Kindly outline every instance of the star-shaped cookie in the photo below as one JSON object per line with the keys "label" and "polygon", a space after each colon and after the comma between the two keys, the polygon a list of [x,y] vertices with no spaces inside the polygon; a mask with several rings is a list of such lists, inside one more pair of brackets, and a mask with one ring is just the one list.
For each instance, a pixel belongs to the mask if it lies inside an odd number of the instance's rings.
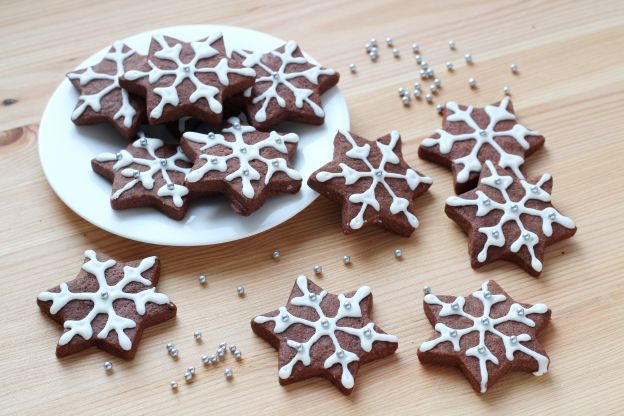
{"label": "star-shaped cookie", "polygon": [[216,32],[204,39],[188,43],[174,38],[159,34],[152,37],[148,56],[141,69],[127,71],[121,80],[122,86],[135,93],[145,97],[149,124],[160,124],[175,121],[183,117],[192,117],[208,123],[220,124],[223,116],[223,102],[229,97],[239,93],[253,85],[256,75],[254,70],[243,66],[241,59],[227,58],[222,33]]}
{"label": "star-shaped cookie", "polygon": [[100,62],[95,65],[68,73],[67,76],[80,95],[76,106],[71,116],[74,123],[78,125],[96,124],[105,122],[113,125],[123,137],[130,138],[135,136],[145,116],[145,108],[144,101],[139,97],[129,94],[127,90],[120,86],[120,78],[125,71],[140,68],[143,64],[145,57],[137,53],[121,42],[115,42]]}
{"label": "star-shaped cookie", "polygon": [[400,135],[396,130],[372,143],[347,131],[340,131],[334,138],[334,159],[309,176],[308,185],[313,189],[342,205],[342,213],[343,231],[348,234],[356,231],[369,224],[379,224],[384,228],[403,236],[410,236],[420,223],[413,213],[413,200],[427,190],[432,183],[431,179],[410,168],[402,156]]}
{"label": "star-shaped cookie", "polygon": [[304,56],[297,43],[292,40],[277,49],[266,53],[237,50],[233,52],[233,57],[243,57],[245,65],[255,70],[257,74],[255,84],[243,94],[248,100],[246,111],[253,126],[260,130],[268,130],[283,121],[293,121],[311,124],[322,124],[324,120],[324,112],[321,102],[320,95],[338,83],[340,75],[335,71],[321,66],[309,60]]}
{"label": "star-shaped cookie", "polygon": [[180,220],[185,216],[189,206],[189,190],[184,184],[186,176],[190,170],[191,163],[179,146],[171,145],[166,145],[161,139],[146,137],[143,132],[139,132],[139,138],[118,153],[103,153],[96,156],[92,161],[92,169],[112,182],[111,205],[113,209],[119,210],[149,206],[156,208],[173,219]]}
{"label": "star-shaped cookie", "polygon": [[397,337],[385,333],[371,321],[372,295],[370,288],[364,286],[353,292],[337,295],[329,294],[304,276],[299,276],[293,288],[286,306],[253,319],[251,323],[253,331],[278,350],[280,384],[285,385],[316,376],[322,376],[334,383],[345,395],[352,391],[360,365],[391,355],[398,347]]}
{"label": "star-shaped cookie", "polygon": [[540,133],[528,129],[517,121],[510,98],[506,97],[498,103],[481,108],[459,105],[454,102],[448,102],[444,109],[443,127],[431,137],[424,140],[419,148],[419,157],[452,169],[455,192],[459,194],[475,188],[484,160],[490,160],[519,177],[524,178],[521,168],[525,158],[543,146],[544,138]]}
{"label": "star-shaped cookie", "polygon": [[185,184],[193,192],[199,194],[223,193],[229,198],[232,208],[241,215],[250,215],[262,206],[269,196],[282,193],[297,193],[301,185],[301,175],[292,168],[292,161],[295,155],[299,137],[293,133],[282,134],[274,131],[268,132],[257,131],[254,127],[247,125],[243,118],[230,117],[220,133],[209,133],[185,132],[180,144],[182,148],[195,162]]}
{"label": "star-shaped cookie", "polygon": [[64,326],[65,330],[57,345],[56,356],[62,357],[79,352],[90,347],[95,346],[109,353],[125,359],[134,359],[144,329],[172,318],[176,315],[176,307],[166,295],[155,291],[160,272],[160,263],[156,257],[149,257],[127,263],[119,263],[103,253],[88,250],[84,253],[86,260],[75,280],[64,283],[38,295],[37,304],[46,315]]}
{"label": "star-shaped cookie", "polygon": [[455,197],[448,198],[445,209],[447,216],[457,223],[467,234],[472,267],[477,268],[485,264],[501,259],[515,262],[533,276],[537,276],[541,273],[545,247],[574,235],[576,231],[575,222],[558,212],[551,204],[552,177],[548,174],[544,174],[537,180],[530,182],[508,174],[504,169],[497,167],[490,161],[486,161],[477,188]]}
{"label": "star-shaped cookie", "polygon": [[494,281],[486,281],[479,290],[466,297],[426,295],[423,303],[426,316],[437,332],[432,338],[419,347],[418,356],[421,362],[426,363],[457,366],[462,370],[476,391],[483,393],[508,372],[514,370],[533,372],[534,375],[542,375],[548,371],[549,359],[536,337],[550,322],[551,311],[543,304],[530,305],[516,302]]}

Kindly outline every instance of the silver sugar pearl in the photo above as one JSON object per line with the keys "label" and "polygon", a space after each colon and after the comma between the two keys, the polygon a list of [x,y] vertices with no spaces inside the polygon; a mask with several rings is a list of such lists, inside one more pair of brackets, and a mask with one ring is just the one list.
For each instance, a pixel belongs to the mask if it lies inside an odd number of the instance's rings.
{"label": "silver sugar pearl", "polygon": [[108,361],[104,362],[104,369],[107,371],[111,371],[113,367],[113,365],[111,361]]}
{"label": "silver sugar pearl", "polygon": [[419,72],[420,78],[422,79],[426,79],[427,77],[427,72],[423,69],[422,68]]}
{"label": "silver sugar pearl", "polygon": [[167,162],[168,163],[166,159],[161,159],[160,161],[160,165],[163,166],[167,166]]}
{"label": "silver sugar pearl", "polygon": [[313,270],[315,274],[321,274],[322,272],[322,266],[317,264],[313,266]]}
{"label": "silver sugar pearl", "polygon": [[168,183],[167,185],[167,189],[169,190],[173,190],[175,186],[174,185],[173,183]]}
{"label": "silver sugar pearl", "polygon": [[427,76],[428,78],[432,78],[433,77],[435,73],[433,69],[434,68],[428,68],[426,71]]}
{"label": "silver sugar pearl", "polygon": [[233,373],[232,369],[228,368],[226,368],[224,372],[224,376],[229,379],[233,377]]}
{"label": "silver sugar pearl", "polygon": [[222,359],[224,357],[225,353],[225,349],[219,349],[216,354],[219,359]]}
{"label": "silver sugar pearl", "polygon": [[349,68],[351,72],[352,73],[356,73],[357,71],[357,67],[355,63],[351,63],[349,66]]}
{"label": "silver sugar pearl", "polygon": [[485,291],[483,295],[485,299],[489,299],[491,296],[491,292],[489,291]]}
{"label": "silver sugar pearl", "polygon": [[381,169],[377,169],[375,172],[375,174],[377,177],[381,177],[383,175],[383,171]]}
{"label": "silver sugar pearl", "polygon": [[350,264],[351,260],[350,256],[346,255],[342,257],[344,258],[342,259],[344,264],[346,265]]}
{"label": "silver sugar pearl", "polygon": [[400,56],[400,50],[397,48],[393,48],[392,51],[392,53],[395,58],[399,58]]}
{"label": "silver sugar pearl", "polygon": [[276,250],[276,251],[273,252],[271,256],[272,256],[273,259],[279,259],[281,254],[280,253],[280,252]]}
{"label": "silver sugar pearl", "polygon": [[194,375],[195,375],[196,370],[195,367],[191,366],[192,367],[188,367],[187,371]]}
{"label": "silver sugar pearl", "polygon": [[449,48],[452,50],[456,50],[456,45],[454,40],[450,40],[448,43]]}
{"label": "silver sugar pearl", "polygon": [[365,44],[364,47],[367,53],[371,51],[372,46],[369,42]]}
{"label": "silver sugar pearl", "polygon": [[315,301],[317,299],[317,295],[314,293],[309,293],[308,297],[309,297],[310,300]]}
{"label": "silver sugar pearl", "polygon": [[404,106],[409,106],[411,102],[411,99],[409,95],[404,95],[401,99]]}
{"label": "silver sugar pearl", "polygon": [[239,350],[235,351],[233,352],[235,353],[233,353],[236,359],[240,360],[242,358],[242,354],[241,351],[237,351]]}
{"label": "silver sugar pearl", "polygon": [[321,323],[322,327],[327,328],[329,325],[329,321],[327,319],[323,318],[321,321]]}
{"label": "silver sugar pearl", "polygon": [[480,129],[479,131],[479,135],[483,137],[487,136],[487,131],[483,129]]}
{"label": "silver sugar pearl", "polygon": [[422,84],[418,81],[414,83],[414,89],[416,90],[420,90],[422,86]]}
{"label": "silver sugar pearl", "polygon": [[429,93],[425,95],[425,98],[428,103],[432,103],[433,99],[433,95],[430,93]]}
{"label": "silver sugar pearl", "polygon": [[511,89],[507,86],[504,86],[502,89],[503,93],[507,96],[510,96],[511,95],[510,90]]}
{"label": "silver sugar pearl", "polygon": [[351,302],[350,301],[346,301],[343,303],[343,307],[348,310],[350,310],[352,306]]}
{"label": "silver sugar pearl", "polygon": [[483,205],[485,206],[489,206],[491,205],[491,201],[488,197],[488,199],[483,200]]}
{"label": "silver sugar pearl", "polygon": [[170,342],[169,341],[166,345],[166,349],[169,351],[174,348],[175,348],[174,344]]}
{"label": "silver sugar pearl", "polygon": [[373,37],[374,38],[371,38],[370,42],[372,46],[377,46],[378,44],[378,43],[377,39]]}
{"label": "silver sugar pearl", "polygon": [[490,322],[489,318],[485,317],[487,318],[483,318],[481,321],[483,325],[488,326]]}
{"label": "silver sugar pearl", "polygon": [[459,304],[458,304],[455,302],[451,304],[451,308],[454,310],[459,310]]}
{"label": "silver sugar pearl", "polygon": [[437,94],[438,87],[434,84],[433,84],[429,86],[430,91],[435,94],[436,92]]}
{"label": "silver sugar pearl", "polygon": [[215,157],[216,158],[213,158],[209,161],[214,165],[216,165],[218,163],[218,159]]}
{"label": "silver sugar pearl", "polygon": [[304,347],[303,344],[298,344],[296,348],[298,352],[302,352],[304,351]]}
{"label": "silver sugar pearl", "polygon": [[[279,73],[276,72],[272,74],[272,78],[275,80],[278,80],[280,77]],[[237,128],[240,128],[240,124],[239,127]]]}
{"label": "silver sugar pearl", "polygon": [[178,389],[178,385],[177,381],[173,380],[171,381],[170,382],[170,386],[172,390],[176,390]]}
{"label": "silver sugar pearl", "polygon": [[172,358],[177,358],[179,354],[178,350],[175,347],[171,349],[170,348],[169,353]]}
{"label": "silver sugar pearl", "polygon": [[393,46],[393,41],[392,37],[388,37],[385,39],[386,45],[390,47]]}
{"label": "silver sugar pearl", "polygon": [[205,365],[210,363],[211,362],[210,359],[209,355],[202,355],[201,358],[201,360]]}
{"label": "silver sugar pearl", "polygon": [[516,344],[517,342],[517,336],[514,335],[510,337],[510,341],[512,344]]}
{"label": "silver sugar pearl", "polygon": [[399,96],[401,96],[401,97],[407,94],[408,94],[408,92],[404,87],[400,87],[398,91],[399,92]]}
{"label": "silver sugar pearl", "polygon": [[102,291],[101,293],[100,291],[100,297],[105,300],[106,299],[108,299],[109,295],[110,294],[106,291]]}
{"label": "silver sugar pearl", "polygon": [[427,70],[429,67],[428,62],[425,60],[423,60],[419,63],[422,69]]}
{"label": "silver sugar pearl", "polygon": [[195,331],[193,334],[194,337],[196,341],[200,341],[202,338],[202,333],[199,331]]}
{"label": "silver sugar pearl", "polygon": [[435,79],[434,79],[433,83],[436,87],[440,88],[441,86],[441,80],[437,78]]}
{"label": "silver sugar pearl", "polygon": [[370,338],[372,336],[372,332],[371,329],[367,328],[363,331],[363,333],[366,338]]}
{"label": "silver sugar pearl", "polygon": [[473,58],[471,54],[468,53],[464,55],[464,60],[465,58],[466,63],[471,64],[473,63]]}
{"label": "silver sugar pearl", "polygon": [[485,347],[481,346],[478,347],[478,352],[481,354],[485,354]]}
{"label": "silver sugar pearl", "polygon": [[531,235],[528,233],[524,233],[523,236],[524,240],[529,241],[531,239]]}
{"label": "silver sugar pearl", "polygon": [[414,97],[416,98],[420,98],[422,94],[421,90],[419,89],[415,89],[413,93]]}
{"label": "silver sugar pearl", "polygon": [[518,65],[514,63],[513,63],[509,65],[509,67],[512,73],[516,74],[518,71]]}
{"label": "silver sugar pearl", "polygon": [[202,285],[206,284],[207,280],[207,279],[206,275],[201,274],[198,278],[199,283]]}
{"label": "silver sugar pearl", "polygon": [[242,172],[242,173],[244,176],[248,176],[249,175],[249,171],[248,169],[244,169]]}
{"label": "silver sugar pearl", "polygon": [[450,333],[450,336],[454,338],[457,337],[458,333],[456,330],[452,330]]}
{"label": "silver sugar pearl", "polygon": [[393,252],[395,257],[400,258],[402,257],[403,253],[401,249],[399,248],[395,248]]}
{"label": "silver sugar pearl", "polygon": [[519,211],[519,209],[518,205],[515,204],[511,206],[511,211],[515,213]]}
{"label": "silver sugar pearl", "polygon": [[476,86],[477,84],[475,79],[473,78],[469,78],[468,83],[471,88],[476,88]]}
{"label": "silver sugar pearl", "polygon": [[448,71],[453,71],[454,67],[454,65],[451,61],[447,61],[445,65]]}
{"label": "silver sugar pearl", "polygon": [[412,43],[411,46],[412,50],[414,53],[418,53],[420,51],[420,47],[418,43]]}
{"label": "silver sugar pearl", "polygon": [[339,358],[343,358],[345,354],[343,350],[339,350],[337,351],[336,352],[336,356]]}
{"label": "silver sugar pearl", "polygon": [[443,107],[441,104],[437,104],[435,107],[438,114],[442,114],[444,108]]}
{"label": "silver sugar pearl", "polygon": [[502,181],[500,178],[496,178],[498,179],[495,179],[494,183],[497,185],[499,185],[503,182]]}
{"label": "silver sugar pearl", "polygon": [[378,53],[378,51],[376,47],[372,47],[371,49],[371,53],[376,54]]}
{"label": "silver sugar pearl", "polygon": [[499,232],[495,230],[495,231],[492,232],[492,236],[495,238],[498,238],[500,234]]}
{"label": "silver sugar pearl", "polygon": [[140,138],[140,145],[144,147],[147,146],[148,142],[146,138],[142,138],[141,140]]}
{"label": "silver sugar pearl", "polygon": [[534,193],[538,193],[539,191],[539,187],[536,185],[535,185],[531,187],[531,191]]}
{"label": "silver sugar pearl", "polygon": [[418,54],[416,54],[414,58],[415,58],[415,61],[419,64],[421,64],[423,60],[422,56]]}
{"label": "silver sugar pearl", "polygon": [[430,294],[432,289],[431,288],[431,287],[427,285],[423,287],[423,294],[425,295]]}
{"label": "silver sugar pearl", "polygon": [[187,370],[184,374],[184,378],[187,383],[192,381],[193,377],[193,374],[188,371]]}
{"label": "silver sugar pearl", "polygon": [[277,168],[278,166],[279,168],[279,162],[278,160],[274,160],[272,163],[273,166]]}
{"label": "silver sugar pearl", "polygon": [[552,221],[554,221],[556,218],[556,214],[555,212],[551,212],[548,216],[548,218]]}
{"label": "silver sugar pearl", "polygon": [[208,138],[210,139],[214,139],[215,137],[215,133],[211,132],[208,133]]}
{"label": "silver sugar pearl", "polygon": [[245,147],[241,147],[240,150],[241,153],[246,154],[247,152],[247,148]]}
{"label": "silver sugar pearl", "polygon": [[238,286],[236,290],[239,297],[241,297],[245,295],[245,288],[242,286]]}
{"label": "silver sugar pearl", "polygon": [[133,175],[134,178],[137,179],[140,177],[140,173],[139,171],[135,171]]}
{"label": "silver sugar pearl", "polygon": [[[234,129],[238,130],[241,129],[241,124],[239,122],[235,122],[233,125]],[[276,78],[276,75],[277,75],[278,78],[280,74],[273,74],[273,77]]]}
{"label": "silver sugar pearl", "polygon": [[284,323],[285,322],[289,321],[290,318],[288,314],[287,313],[283,313],[282,315],[281,313],[281,319]]}
{"label": "silver sugar pearl", "polygon": [[369,54],[369,56],[372,61],[376,61],[378,58],[378,56],[376,52],[372,52],[372,50]]}
{"label": "silver sugar pearl", "polygon": [[184,72],[188,72],[186,73],[190,72],[190,67],[188,65],[184,65],[182,68]]}
{"label": "silver sugar pearl", "polygon": [[517,314],[520,316],[524,316],[525,312],[524,308],[520,307],[518,308],[517,309]]}

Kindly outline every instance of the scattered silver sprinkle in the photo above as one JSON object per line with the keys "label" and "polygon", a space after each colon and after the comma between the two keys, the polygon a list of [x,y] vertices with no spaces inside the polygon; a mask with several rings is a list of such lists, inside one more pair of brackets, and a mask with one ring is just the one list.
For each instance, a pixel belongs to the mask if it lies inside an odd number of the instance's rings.
{"label": "scattered silver sprinkle", "polygon": [[504,86],[502,89],[504,94],[508,96],[510,96],[511,95],[510,90],[508,86]]}
{"label": "scattered silver sprinkle", "polygon": [[140,141],[140,145],[143,146],[147,146],[148,141],[147,140],[146,138],[142,138]]}
{"label": "scattered silver sprinkle", "polygon": [[170,386],[172,390],[176,390],[178,389],[178,385],[177,381],[173,380],[171,381],[170,382]]}
{"label": "scattered silver sprinkle", "polygon": [[418,43],[412,43],[411,47],[413,52],[416,54],[420,51],[420,47]]}
{"label": "scattered silver sprinkle", "polygon": [[356,73],[357,71],[357,67],[355,63],[351,63],[349,66],[349,68],[351,72],[352,73]]}
{"label": "scattered silver sprinkle", "polygon": [[199,331],[195,331],[193,334],[194,337],[196,341],[200,341],[202,338],[202,333]]}
{"label": "scattered silver sprinkle", "polygon": [[317,275],[322,273],[322,266],[317,264],[318,265],[314,265],[313,268],[314,273],[317,274]]}
{"label": "scattered silver sprinkle", "polygon": [[399,248],[395,248],[393,252],[395,257],[400,258],[402,257],[403,253],[401,249]]}
{"label": "scattered silver sprinkle", "polygon": [[419,90],[421,89],[422,85],[420,82],[416,81],[414,84],[414,89]]}
{"label": "scattered silver sprinkle", "polygon": [[469,78],[468,83],[471,88],[476,88],[476,80],[473,78]]}
{"label": "scattered silver sprinkle", "polygon": [[399,92],[399,96],[401,96],[401,97],[407,94],[408,92],[404,87],[400,87],[398,91]]}
{"label": "scattered silver sprinkle", "polygon": [[386,43],[388,47],[392,47],[393,45],[393,38],[391,37],[387,37],[385,40]]}
{"label": "scattered silver sprinkle", "polygon": [[175,359],[176,358],[178,357],[179,353],[177,349],[177,348],[173,347],[175,348],[171,348],[169,351],[170,356]]}
{"label": "scattered silver sprinkle", "polygon": [[191,366],[192,367],[188,367],[187,371],[194,375],[195,375],[196,370],[195,367]]}
{"label": "scattered silver sprinkle", "polygon": [[452,50],[456,50],[456,45],[454,40],[450,40],[448,43],[449,48]]}
{"label": "scattered silver sprinkle", "polygon": [[423,287],[423,294],[426,295],[431,293],[431,287],[427,285]]}
{"label": "scattered silver sprinkle", "polygon": [[202,355],[201,358],[201,360],[205,365],[210,363],[211,362],[210,357],[209,355]]}
{"label": "scattered silver sprinkle", "polygon": [[416,54],[415,57],[415,61],[419,64],[421,64],[423,60],[422,56],[418,54]]}
{"label": "scattered silver sprinkle", "polygon": [[447,61],[449,62],[445,62],[447,63],[445,64],[448,71],[453,71],[454,67],[454,65],[451,61]]}
{"label": "scattered silver sprinkle", "polygon": [[235,353],[233,353],[236,359],[240,359],[242,358],[242,354],[241,351],[237,351],[239,350],[235,351],[233,352]]}
{"label": "scattered silver sprinkle", "polygon": [[512,63],[512,65],[511,63],[509,67],[511,71],[511,72],[515,74],[518,73],[518,65],[514,63]]}
{"label": "scattered silver sprinkle", "polygon": [[429,88],[431,92],[435,94],[436,93],[437,93],[438,88],[435,84],[431,84]]}
{"label": "scattered silver sprinkle", "polygon": [[349,255],[345,255],[344,257],[343,255],[343,262],[346,266],[347,265],[351,263],[351,259]]}
{"label": "scattered silver sprinkle", "polygon": [[168,183],[167,185],[167,189],[169,190],[173,190],[175,186],[173,183]]}
{"label": "scattered silver sprinkle", "polygon": [[193,378],[194,375],[188,371],[187,370],[184,374],[184,378],[187,383],[191,382]]}
{"label": "scattered silver sprinkle", "polygon": [[440,114],[444,113],[443,112],[444,107],[440,104],[436,104],[435,108],[437,113]]}
{"label": "scattered silver sprinkle", "polygon": [[427,77],[427,71],[426,71],[422,69],[419,72],[420,78],[422,79],[426,79]]}
{"label": "scattered silver sprinkle", "polygon": [[174,348],[175,348],[174,344],[170,342],[169,341],[166,345],[166,349],[169,351]]}
{"label": "scattered silver sprinkle", "polygon": [[431,93],[427,93],[429,94],[426,94],[425,98],[428,103],[432,103],[433,99],[433,95]]}
{"label": "scattered silver sprinkle", "polygon": [[441,88],[441,80],[437,78],[435,78],[433,82],[433,86],[434,84],[437,88]]}
{"label": "scattered silver sprinkle", "polygon": [[365,49],[367,53],[369,53],[372,47],[373,46],[369,43],[366,43],[364,46]]}
{"label": "scattered silver sprinkle", "polygon": [[372,46],[377,46],[378,44],[378,43],[377,39],[373,37],[374,38],[371,38],[370,42]]}
{"label": "scattered silver sprinkle", "polygon": [[421,68],[425,70],[427,70],[429,67],[428,62],[426,60],[422,60],[420,63]]}
{"label": "scattered silver sprinkle", "polygon": [[272,254],[272,258],[275,259],[279,259],[280,257],[280,252],[276,250]]}
{"label": "scattered silver sprinkle", "polygon": [[392,51],[392,53],[395,58],[399,58],[400,56],[400,50],[397,48],[393,48]]}
{"label": "scattered silver sprinkle", "polygon": [[464,56],[466,63],[471,64],[473,63],[473,58],[471,54],[467,53]]}
{"label": "scattered silver sprinkle", "polygon": [[241,297],[245,295],[245,288],[242,286],[237,287],[237,293],[239,297]]}
{"label": "scattered silver sprinkle", "polygon": [[409,106],[411,102],[411,99],[409,95],[405,95],[401,98],[404,106]]}
{"label": "scattered silver sprinkle", "polygon": [[369,56],[372,61],[376,61],[378,58],[378,56],[376,52],[372,52],[372,50],[369,54]]}
{"label": "scattered silver sprinkle", "polygon": [[481,354],[485,354],[485,348],[483,346],[479,346],[478,348],[478,352]]}
{"label": "scattered silver sprinkle", "polygon": [[229,368],[227,368],[226,370],[225,368],[224,375],[227,379],[228,377],[228,379],[233,377],[233,371]]}
{"label": "scattered silver sprinkle", "polygon": [[421,90],[419,89],[415,89],[413,93],[414,97],[416,98],[420,98],[422,94]]}
{"label": "scattered silver sprinkle", "polygon": [[434,70],[432,69],[434,68],[428,68],[426,71],[427,76],[428,78],[432,78],[435,74]]}
{"label": "scattered silver sprinkle", "polygon": [[203,274],[198,277],[198,280],[201,285],[205,285],[207,281],[207,279],[206,275]]}
{"label": "scattered silver sprinkle", "polygon": [[111,361],[108,361],[104,362],[104,369],[107,371],[111,371],[113,367],[113,365]]}
{"label": "scattered silver sprinkle", "polygon": [[232,344],[230,344],[228,348],[232,354],[233,353],[234,353],[237,349],[236,345]]}

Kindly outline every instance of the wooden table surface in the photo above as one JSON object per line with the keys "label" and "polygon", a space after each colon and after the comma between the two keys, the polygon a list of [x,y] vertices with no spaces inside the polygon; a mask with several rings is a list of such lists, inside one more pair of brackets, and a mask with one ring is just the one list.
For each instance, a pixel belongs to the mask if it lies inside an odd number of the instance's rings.
{"label": "wooden table surface", "polygon": [[[16,98],[14,105],[0,105],[0,239],[0,295],[3,303],[1,414],[183,414],[291,414],[317,412],[321,414],[474,414],[499,413],[616,414],[624,403],[622,328],[624,298],[623,221],[624,203],[621,165],[624,161],[623,115],[617,106],[624,104],[624,2],[508,1],[291,2],[287,5],[229,1],[73,2],[24,2],[3,0],[1,17],[0,99]],[[74,214],[55,196],[42,174],[37,157],[37,124],[48,98],[64,75],[88,55],[119,38],[154,28],[189,23],[219,23],[248,27],[297,41],[319,61],[342,72],[340,87],[349,104],[353,131],[372,139],[397,128],[403,136],[406,159],[435,180],[430,192],[415,203],[421,227],[409,240],[375,229],[347,237],[339,232],[340,209],[321,198],[295,218],[259,236],[213,247],[179,248],[140,244],[101,231]],[[404,109],[396,89],[409,86],[418,78],[410,43],[419,41],[424,55],[441,77],[444,87],[435,102],[450,99],[479,106],[500,100],[502,86],[509,85],[520,121],[546,135],[546,147],[526,162],[530,176],[548,171],[554,178],[553,204],[578,223],[577,236],[547,249],[544,274],[536,280],[511,263],[496,263],[476,272],[469,267],[465,234],[443,214],[444,201],[452,192],[450,172],[416,157],[419,141],[440,125],[433,107],[419,101]],[[375,298],[375,321],[400,339],[399,350],[393,357],[362,366],[354,393],[347,398],[323,378],[282,387],[278,384],[276,352],[250,330],[249,319],[284,304],[296,276],[303,272],[332,293],[351,290],[365,284],[372,287]],[[487,279],[496,279],[517,300],[546,303],[553,311],[553,323],[540,338],[551,358],[550,373],[539,378],[523,373],[511,373],[482,396],[475,394],[458,369],[420,365],[416,348],[433,333],[422,311],[422,286],[428,284],[439,294],[468,295]],[[149,255],[159,255],[164,268],[159,289],[178,303],[178,319],[146,330],[135,361],[125,362],[94,348],[59,361],[53,353],[62,328],[40,313],[34,300],[40,291],[75,277],[86,248],[101,250],[123,261]],[[229,360],[235,376],[229,384],[223,377],[224,364],[204,370],[198,357],[224,340],[240,346],[245,358],[239,363]],[[363,44],[372,37],[393,36],[403,55],[396,61],[382,43],[379,62],[372,64],[364,53]],[[185,386],[181,376],[188,365],[198,366],[197,381]],[[165,342],[174,341],[182,357],[175,363],[165,352]],[[448,59],[456,62],[457,70],[451,75],[442,67]],[[115,372],[106,376],[101,364],[111,358]],[[208,275],[209,284],[203,289],[196,281],[200,272]],[[472,52],[475,64],[467,68],[460,56]],[[197,346],[191,334],[203,330],[204,342]],[[312,266],[323,265],[323,278],[313,277]],[[182,384],[176,395],[169,388],[171,378]],[[391,251],[400,246],[405,258],[398,262]],[[476,77],[479,89],[468,89],[467,78]],[[345,268],[340,258],[350,254],[354,265]],[[517,62],[521,73],[512,76],[508,64]],[[235,292],[242,283],[248,291],[243,300]],[[452,53],[446,45],[453,38],[459,50]],[[352,61],[359,66],[356,76],[347,71]],[[275,248],[283,253],[280,261],[270,259]]]}

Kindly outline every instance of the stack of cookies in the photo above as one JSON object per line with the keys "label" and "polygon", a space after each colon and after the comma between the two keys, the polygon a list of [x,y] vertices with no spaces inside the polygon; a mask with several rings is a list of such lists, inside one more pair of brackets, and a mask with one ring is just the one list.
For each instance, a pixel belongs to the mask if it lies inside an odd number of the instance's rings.
{"label": "stack of cookies", "polygon": [[[308,60],[293,40],[274,50],[265,52],[238,50],[227,53],[222,33],[216,32],[201,40],[186,42],[163,35],[153,35],[147,57],[143,56],[120,42],[116,42],[99,64],[69,73],[68,77],[80,94],[72,119],[76,125],[110,123],[132,143],[117,153],[102,153],[92,160],[92,169],[113,182],[111,204],[114,210],[150,206],[177,220],[184,218],[191,200],[225,193],[236,213],[249,215],[261,207],[267,198],[274,194],[299,192],[302,176],[292,167],[299,139],[293,132],[273,130],[286,121],[319,125],[325,121],[320,95],[338,83],[339,75],[336,71],[322,67]],[[179,143],[167,143],[161,138],[147,134],[141,127],[146,124],[164,126],[179,139]]]}

